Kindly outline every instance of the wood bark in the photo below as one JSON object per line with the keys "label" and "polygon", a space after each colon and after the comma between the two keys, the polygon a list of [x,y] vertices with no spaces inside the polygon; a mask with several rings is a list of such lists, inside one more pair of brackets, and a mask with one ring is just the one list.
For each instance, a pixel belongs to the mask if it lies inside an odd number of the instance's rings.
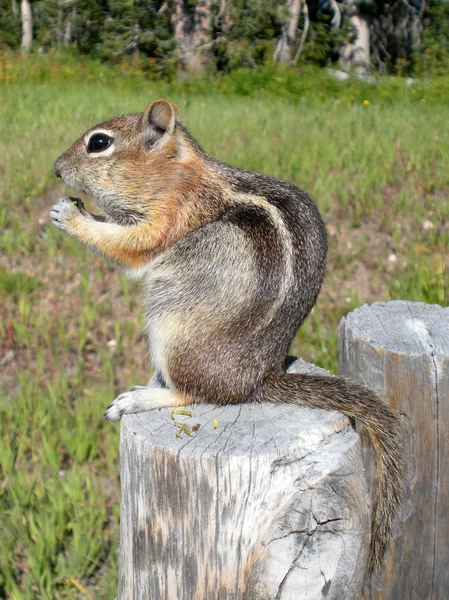
{"label": "wood bark", "polygon": [[304,15],[304,24],[299,45],[296,52],[291,64],[294,66],[296,65],[302,53],[307,36],[310,22],[308,9],[307,2],[303,3],[302,11]]}
{"label": "wood bark", "polygon": [[63,44],[66,45],[70,44],[72,41],[72,32],[73,22],[76,16],[76,7],[73,7],[71,12],[66,21],[63,39]]}
{"label": "wood bark", "polygon": [[184,69],[191,72],[200,72],[206,67],[210,57],[210,51],[213,42],[212,37],[213,30],[212,13],[212,0],[199,0],[195,5],[193,21],[189,18],[184,0],[173,0],[170,4],[170,17],[173,29],[174,36],[177,47],[177,55]]}
{"label": "wood bark", "polygon": [[[409,490],[402,522],[398,524],[395,541],[389,553],[384,567],[365,585],[363,598],[371,600],[441,600],[448,597],[449,581],[449,435],[449,308],[403,301],[398,301],[361,307],[344,318],[340,325],[340,370],[342,375],[350,376],[375,389],[381,390],[392,405],[406,416],[406,443]],[[365,447],[363,454],[365,465],[372,474],[372,451],[363,436]]]}
{"label": "wood bark", "polygon": [[[359,600],[369,546],[369,512],[358,437],[346,417],[325,411],[266,403],[262,405],[200,405],[192,407],[193,413],[187,422],[201,424],[192,437],[176,438],[176,430],[167,410],[123,417],[121,427],[121,508],[119,600],[296,600],[300,599]],[[298,360],[290,369],[297,372],[323,372]]]}
{"label": "wood bark", "polygon": [[345,13],[349,18],[350,22],[354,29],[355,35],[355,39],[350,43],[344,44],[340,51],[340,61],[345,68],[354,68],[360,73],[364,74],[368,72],[370,64],[370,27],[369,16],[360,11],[360,5],[363,4],[360,0],[345,0]]}
{"label": "wood bark", "polygon": [[189,71],[201,71],[206,67],[210,57],[211,44],[212,40],[212,27],[211,0],[198,0],[195,5],[194,24],[192,36],[192,49],[187,58]]}
{"label": "wood bark", "polygon": [[21,48],[23,52],[27,52],[30,48],[32,42],[33,36],[33,29],[32,14],[31,5],[29,0],[21,0],[21,8],[22,30],[22,35]]}
{"label": "wood bark", "polygon": [[340,9],[336,0],[329,0],[329,5],[333,13],[333,15],[330,24],[333,30],[339,30],[341,25],[341,13]]}
{"label": "wood bark", "polygon": [[173,32],[177,48],[178,58],[182,61],[184,56],[189,52],[190,45],[189,32],[189,21],[186,9],[183,0],[173,0],[170,4],[170,18],[173,29]]}
{"label": "wood bark", "polygon": [[273,58],[274,62],[289,63],[292,61],[293,51],[296,43],[299,19],[301,11],[302,0],[287,0],[287,18],[281,30],[281,35],[276,48]]}

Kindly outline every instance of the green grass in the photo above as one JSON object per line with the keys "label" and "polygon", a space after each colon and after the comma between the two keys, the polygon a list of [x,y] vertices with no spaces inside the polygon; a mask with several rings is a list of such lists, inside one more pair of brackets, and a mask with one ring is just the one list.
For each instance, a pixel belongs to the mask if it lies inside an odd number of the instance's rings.
{"label": "green grass", "polygon": [[116,114],[142,110],[151,99],[166,95],[179,104],[184,122],[207,151],[221,160],[291,181],[309,192],[319,205],[329,229],[331,249],[327,276],[320,300],[292,346],[295,354],[336,371],[337,325],[343,315],[363,302],[396,298],[448,305],[449,141],[449,87],[444,79],[424,82],[411,89],[401,80],[387,79],[373,86],[354,81],[340,85],[322,73],[286,71],[238,72],[228,78],[158,83],[132,73],[81,66],[78,72],[71,63],[62,74],[59,65],[37,69],[3,65],[0,89],[0,362],[0,528],[0,599],[113,598],[116,584],[118,532],[118,428],[101,422],[102,411],[115,394],[148,378],[149,367],[136,290],[117,269],[100,261],[49,225],[48,210],[58,196],[49,192],[57,186],[51,164],[87,127]]}
{"label": "green grass", "polygon": [[23,296],[34,291],[40,287],[41,287],[41,283],[35,278],[20,272],[15,272],[13,273],[3,269],[0,269],[0,293],[9,294],[15,297]]}

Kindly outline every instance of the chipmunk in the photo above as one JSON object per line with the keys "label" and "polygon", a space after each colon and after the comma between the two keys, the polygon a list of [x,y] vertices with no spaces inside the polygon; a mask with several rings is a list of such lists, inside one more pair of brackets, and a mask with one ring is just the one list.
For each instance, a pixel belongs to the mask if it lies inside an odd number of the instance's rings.
{"label": "chipmunk", "polygon": [[124,115],[102,123],[89,130],[55,161],[54,172],[69,187],[86,192],[105,216],[100,218],[87,212],[80,200],[66,197],[54,204],[50,213],[54,225],[104,257],[122,266],[132,279],[140,281],[144,291],[145,327],[158,377],[167,385],[163,390],[140,386],[118,396],[108,407],[103,417],[118,422],[122,415],[167,407],[173,408],[200,402],[229,404],[266,401],[338,411],[360,421],[368,431],[376,456],[377,486],[374,494],[369,572],[379,567],[392,535],[392,527],[400,511],[404,487],[401,417],[373,392],[356,382],[337,377],[286,373],[283,367],[292,339],[316,302],[325,273],[327,238],[324,223],[310,196],[290,183],[227,165],[207,155],[180,121],[180,110],[175,104],[163,99],[151,102],[143,113]]}

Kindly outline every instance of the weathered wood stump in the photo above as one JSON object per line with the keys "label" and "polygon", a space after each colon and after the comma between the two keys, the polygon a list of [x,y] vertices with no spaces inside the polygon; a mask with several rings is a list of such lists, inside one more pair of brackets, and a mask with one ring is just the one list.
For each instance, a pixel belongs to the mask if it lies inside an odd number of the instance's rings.
{"label": "weathered wood stump", "polygon": [[[220,407],[216,405],[194,406],[192,417],[185,419],[189,424],[200,423],[200,428],[190,437],[178,438],[168,410],[123,417],[121,429],[121,522],[119,600],[309,600],[325,598],[329,600],[359,600],[361,592],[369,543],[369,511],[358,436],[347,419],[339,414],[304,408],[265,404]],[[289,370],[323,372],[297,360]],[[213,419],[219,422],[215,430]]]}
{"label": "weathered wood stump", "polygon": [[[397,538],[391,549],[384,568],[364,585],[364,598],[372,600],[443,600],[449,596],[449,308],[403,301],[397,301],[361,307],[344,318],[340,325],[340,373],[359,380],[374,389],[382,390],[392,405],[405,415],[407,425],[406,440],[409,492],[402,523],[397,529]],[[372,473],[371,447],[367,444],[363,453],[367,468]]]}

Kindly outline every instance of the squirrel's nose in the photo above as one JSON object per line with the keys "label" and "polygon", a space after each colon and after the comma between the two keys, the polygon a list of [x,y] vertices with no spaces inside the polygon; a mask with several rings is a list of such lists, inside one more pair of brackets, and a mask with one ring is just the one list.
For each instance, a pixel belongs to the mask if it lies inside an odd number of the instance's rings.
{"label": "squirrel's nose", "polygon": [[62,156],[59,156],[57,160],[55,161],[54,166],[54,173],[57,177],[61,178],[61,174],[60,165]]}

